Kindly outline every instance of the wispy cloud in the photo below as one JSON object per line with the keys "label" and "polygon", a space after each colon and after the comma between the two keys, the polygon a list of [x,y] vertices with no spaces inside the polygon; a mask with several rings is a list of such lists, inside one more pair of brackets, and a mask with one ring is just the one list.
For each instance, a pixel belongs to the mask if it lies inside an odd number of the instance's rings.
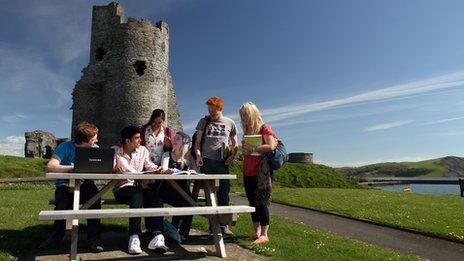
{"label": "wispy cloud", "polygon": [[464,131],[456,131],[454,132],[448,132],[440,133],[437,135],[442,136],[464,136]]}
{"label": "wispy cloud", "polygon": [[9,155],[20,156],[24,156],[24,150],[25,138],[21,136],[9,136],[5,138],[0,140],[0,155]]}
{"label": "wispy cloud", "polygon": [[407,120],[403,121],[398,121],[387,123],[380,124],[371,126],[364,129],[363,131],[372,131],[383,130],[397,127],[405,125],[410,123],[414,121],[411,120]]}
{"label": "wispy cloud", "polygon": [[0,99],[4,104],[11,103],[11,105],[31,106],[44,108],[55,107],[59,107],[71,101],[71,90],[75,81],[46,66],[40,57],[33,55],[33,51],[19,49],[9,45],[0,43],[0,72],[0,77],[2,81],[0,85],[3,91],[3,95]]}
{"label": "wispy cloud", "polygon": [[460,120],[464,119],[464,116],[462,117],[448,118],[446,119],[431,121],[423,123],[422,125],[427,125],[443,123],[454,121]]}
{"label": "wispy cloud", "polygon": [[269,122],[296,117],[307,113],[324,110],[332,109],[343,106],[361,105],[367,102],[387,100],[395,98],[407,96],[444,89],[456,87],[464,85],[464,71],[460,71],[458,72],[452,73],[440,76],[392,86],[377,90],[359,94],[345,98],[321,102],[304,104],[291,105],[270,109],[266,109],[262,111],[268,122]]}
{"label": "wispy cloud", "polygon": [[[269,109],[262,109],[261,111],[266,121],[270,123],[289,119],[301,116],[305,114],[322,111],[351,106],[356,106],[368,104],[374,102],[405,98],[435,91],[458,87],[464,85],[464,70],[439,76],[402,84],[399,84],[373,91],[365,92],[344,98],[312,103],[295,104],[286,106],[277,107]],[[196,122],[192,122],[184,125],[184,129],[192,129],[196,126]],[[238,115],[226,115],[238,121]]]}
{"label": "wispy cloud", "polygon": [[0,119],[3,123],[9,124],[13,124],[19,122],[28,118],[28,117],[26,114],[18,112],[15,112],[15,113],[8,115],[1,116]]}

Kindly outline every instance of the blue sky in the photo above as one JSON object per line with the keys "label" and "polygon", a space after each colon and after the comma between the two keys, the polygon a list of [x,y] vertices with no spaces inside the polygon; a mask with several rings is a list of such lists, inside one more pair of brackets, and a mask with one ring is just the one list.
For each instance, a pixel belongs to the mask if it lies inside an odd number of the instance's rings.
{"label": "blue sky", "polygon": [[[253,101],[261,108],[266,122],[270,123],[291,152],[313,152],[317,162],[333,166],[356,165],[382,161],[413,161],[448,155],[464,156],[464,14],[464,1],[346,1],[342,0],[298,1],[252,1],[176,0],[148,1],[120,1],[128,16],[149,18],[153,23],[162,19],[170,25],[170,65],[183,123],[189,134],[199,118],[206,114],[204,102],[210,95],[221,95],[225,101],[225,114],[238,120],[238,109],[244,101]],[[91,5],[106,5],[109,1],[2,1],[0,15],[0,154],[23,154],[24,131],[40,129],[52,132],[61,137],[69,137],[71,116],[71,91],[88,62],[90,39]]]}

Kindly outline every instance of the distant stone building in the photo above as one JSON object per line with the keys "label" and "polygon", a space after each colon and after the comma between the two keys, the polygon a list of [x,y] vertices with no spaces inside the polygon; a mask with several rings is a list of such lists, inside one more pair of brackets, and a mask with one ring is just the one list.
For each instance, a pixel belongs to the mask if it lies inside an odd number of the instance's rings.
{"label": "distant stone building", "polygon": [[289,153],[288,155],[289,157],[288,162],[295,163],[301,163],[312,164],[313,162],[313,153],[305,153],[299,152],[301,153]]}
{"label": "distant stone building", "polygon": [[53,152],[57,145],[58,145],[62,142],[68,140],[65,138],[57,138],[51,133],[40,130],[36,130],[31,132],[25,132],[25,157],[44,158],[48,159],[52,157]]}
{"label": "distant stone building", "polygon": [[127,125],[133,125],[140,126],[148,121],[152,111],[157,108],[163,109],[167,115],[167,123],[175,130],[181,130],[182,127],[171,75],[168,68],[169,54],[169,28],[165,22],[159,21],[154,27],[148,19],[137,20],[133,18],[125,20],[122,6],[113,2],[106,6],[93,6],[90,52],[90,63],[84,68],[82,78],[77,82],[73,91],[73,109],[72,130],[79,123],[83,121],[95,124],[100,129],[99,136],[99,144],[105,148],[119,142],[120,130]]}

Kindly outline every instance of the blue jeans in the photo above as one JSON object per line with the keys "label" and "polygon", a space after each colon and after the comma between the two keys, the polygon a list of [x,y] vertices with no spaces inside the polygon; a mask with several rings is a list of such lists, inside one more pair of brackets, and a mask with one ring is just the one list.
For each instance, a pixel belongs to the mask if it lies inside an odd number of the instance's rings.
{"label": "blue jeans", "polygon": [[[225,161],[221,160],[214,160],[206,158],[203,158],[203,166],[201,166],[201,172],[205,174],[229,174],[229,166],[225,164]],[[228,180],[220,180],[219,187],[217,192],[218,206],[229,206],[229,201],[230,181]]]}

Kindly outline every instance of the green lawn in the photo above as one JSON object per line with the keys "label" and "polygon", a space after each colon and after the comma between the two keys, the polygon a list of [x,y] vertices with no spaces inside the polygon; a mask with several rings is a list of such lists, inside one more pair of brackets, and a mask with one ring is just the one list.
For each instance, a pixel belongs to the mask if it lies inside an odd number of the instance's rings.
{"label": "green lawn", "polygon": [[12,156],[6,156],[0,155],[0,179],[9,178],[32,177],[45,177],[45,167],[48,160],[33,158],[28,158]]}
{"label": "green lawn", "polygon": [[[237,243],[245,247],[252,249],[258,253],[272,257],[278,260],[397,260],[417,260],[418,258],[391,250],[321,231],[314,228],[278,218],[272,216],[270,233],[271,243],[257,247],[251,245],[247,239],[252,229],[249,215],[240,215],[237,225],[234,229]],[[23,254],[34,250],[47,235],[51,228],[51,222],[37,221],[37,215],[41,209],[52,209],[48,204],[48,200],[53,194],[53,188],[49,186],[17,185],[0,185],[0,196],[2,200],[0,206],[0,260],[11,260],[20,259]],[[125,230],[127,226],[127,219],[103,219],[103,230]],[[206,219],[199,217],[195,217],[193,226],[206,230],[207,224]]]}
{"label": "green lawn", "polygon": [[415,230],[430,233],[464,241],[464,199],[458,196],[446,195],[431,195],[385,191],[377,189],[325,189],[321,188],[301,189],[276,188],[272,193],[273,201],[288,203],[295,205],[343,214],[349,216],[366,219],[378,222]]}

